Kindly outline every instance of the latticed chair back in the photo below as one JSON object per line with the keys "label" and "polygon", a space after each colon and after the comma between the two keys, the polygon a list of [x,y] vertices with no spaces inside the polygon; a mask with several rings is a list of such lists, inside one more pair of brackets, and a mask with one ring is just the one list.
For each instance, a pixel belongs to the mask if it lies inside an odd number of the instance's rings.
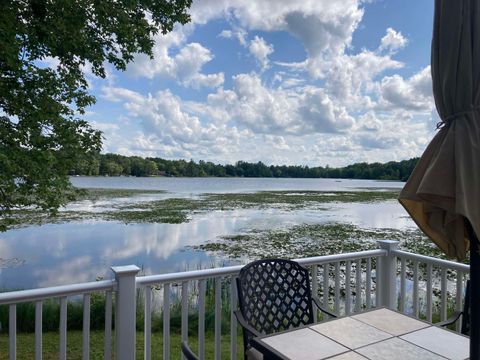
{"label": "latticed chair back", "polygon": [[[309,275],[308,271],[295,261],[280,259],[263,259],[248,264],[241,270],[237,279],[237,286],[240,311],[248,324],[262,334],[269,334],[291,328],[313,323],[313,309]],[[245,351],[249,348],[252,335],[244,329],[244,339]]]}

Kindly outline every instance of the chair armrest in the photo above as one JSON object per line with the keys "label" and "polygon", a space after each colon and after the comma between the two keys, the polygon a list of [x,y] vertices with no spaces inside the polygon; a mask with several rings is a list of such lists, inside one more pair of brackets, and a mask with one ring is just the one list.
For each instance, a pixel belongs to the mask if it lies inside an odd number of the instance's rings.
{"label": "chair armrest", "polygon": [[312,296],[312,298],[315,304],[318,308],[320,310],[328,315],[332,317],[338,317],[338,314],[337,314],[332,311],[328,309],[325,309],[321,304],[319,300],[316,296]]}
{"label": "chair armrest", "polygon": [[243,316],[240,311],[236,310],[235,309],[234,314],[235,316],[240,325],[247,331],[251,333],[252,335],[257,337],[262,335],[261,333],[254,328],[249,324],[247,322]]}
{"label": "chair armrest", "polygon": [[462,311],[456,311],[447,319],[441,322],[435,323],[435,326],[441,326],[441,327],[445,326],[450,325],[456,322],[463,313]]}

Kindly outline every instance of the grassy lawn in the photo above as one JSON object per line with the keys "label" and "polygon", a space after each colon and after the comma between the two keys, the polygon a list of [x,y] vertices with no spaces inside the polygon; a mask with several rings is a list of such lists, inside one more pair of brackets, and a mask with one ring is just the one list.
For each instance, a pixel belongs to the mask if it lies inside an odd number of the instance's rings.
{"label": "grassy lawn", "polygon": [[[33,359],[35,356],[34,347],[34,333],[19,333],[17,336],[17,359]],[[59,334],[54,332],[47,332],[43,334],[43,359],[48,360],[58,359],[59,341]],[[67,359],[81,359],[82,355],[82,335],[81,331],[68,331],[67,346]],[[90,360],[103,359],[104,335],[102,331],[92,331],[90,335]],[[163,359],[163,337],[161,333],[152,333],[152,359]],[[170,340],[170,349],[171,359],[180,359],[180,349],[181,335],[172,333]],[[214,333],[206,333],[206,342],[205,346],[207,359],[214,359]],[[8,360],[8,336],[5,334],[0,334],[0,360]],[[137,332],[137,359],[143,359],[144,353],[144,336],[143,332]],[[222,358],[230,358],[230,336],[222,336]],[[237,341],[238,358],[241,359],[243,350],[242,336],[238,336]],[[198,348],[196,337],[191,337],[189,341],[191,348],[196,352]]]}

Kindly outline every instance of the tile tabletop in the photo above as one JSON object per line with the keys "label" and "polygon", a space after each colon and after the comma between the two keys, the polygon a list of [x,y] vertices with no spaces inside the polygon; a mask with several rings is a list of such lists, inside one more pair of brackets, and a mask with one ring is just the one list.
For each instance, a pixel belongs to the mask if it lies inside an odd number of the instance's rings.
{"label": "tile tabletop", "polygon": [[409,317],[388,309],[383,308],[381,309],[375,310],[352,316],[352,318],[358,320],[375,327],[378,329],[393,335],[398,336],[430,326],[429,324]]}
{"label": "tile tabletop", "polygon": [[298,360],[303,359],[307,360],[322,359],[346,352],[349,350],[349,349],[308,328],[304,328],[299,330],[283,333],[262,339],[263,343],[264,343],[275,349],[290,359]]}
{"label": "tile tabletop", "polygon": [[350,317],[346,317],[337,320],[329,321],[312,326],[312,329],[349,348],[354,349],[393,337],[388,333]]}
{"label": "tile tabletop", "polygon": [[449,331],[433,326],[401,336],[401,338],[449,359],[456,360],[461,360],[469,358],[469,339],[465,337]]}
{"label": "tile tabletop", "polygon": [[427,360],[444,360],[446,359],[429,351],[408,342],[399,338],[392,338],[387,340],[358,349],[356,351],[371,360],[420,360],[418,359]]}
{"label": "tile tabletop", "polygon": [[382,308],[347,317],[330,320],[325,322],[298,329],[254,339],[254,346],[260,346],[260,350],[275,354],[275,358],[296,359],[362,360],[366,359],[375,360],[438,360],[442,359],[459,360],[469,359],[469,339],[466,337],[388,309]]}
{"label": "tile tabletop", "polygon": [[328,359],[329,360],[368,360],[368,359],[361,355],[353,351],[350,351],[350,352],[335,356]]}

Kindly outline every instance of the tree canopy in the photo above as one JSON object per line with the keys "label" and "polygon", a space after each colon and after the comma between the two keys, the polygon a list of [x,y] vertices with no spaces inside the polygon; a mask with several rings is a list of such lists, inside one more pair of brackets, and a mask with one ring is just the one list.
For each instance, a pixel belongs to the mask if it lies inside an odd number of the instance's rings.
{"label": "tree canopy", "polygon": [[99,154],[93,161],[80,163],[72,169],[71,174],[76,175],[130,176],[158,176],[199,177],[207,176],[218,177],[265,177],[288,178],[333,178],[356,179],[389,180],[395,180],[406,181],[418,162],[418,157],[398,162],[393,161],[385,163],[357,163],[343,167],[334,168],[330,167],[313,167],[298,165],[272,165],[268,166],[261,161],[254,163],[239,161],[234,164],[221,165],[201,160],[197,163],[192,160],[188,161],[182,159],[178,160],[170,160],[159,158],[143,158],[136,156],[124,156],[116,154]]}
{"label": "tree canopy", "polygon": [[119,70],[124,70],[128,62],[132,61],[136,53],[143,53],[153,57],[154,36],[159,33],[169,33],[176,23],[185,24],[190,20],[187,12],[192,0],[12,0],[0,2],[0,230],[5,228],[5,220],[11,208],[32,206],[54,211],[72,196],[73,190],[68,179],[68,172],[79,163],[88,163],[101,151],[102,135],[80,117],[95,100],[90,94],[84,72],[88,69],[96,76],[104,78],[106,74],[105,66],[109,63]]}

